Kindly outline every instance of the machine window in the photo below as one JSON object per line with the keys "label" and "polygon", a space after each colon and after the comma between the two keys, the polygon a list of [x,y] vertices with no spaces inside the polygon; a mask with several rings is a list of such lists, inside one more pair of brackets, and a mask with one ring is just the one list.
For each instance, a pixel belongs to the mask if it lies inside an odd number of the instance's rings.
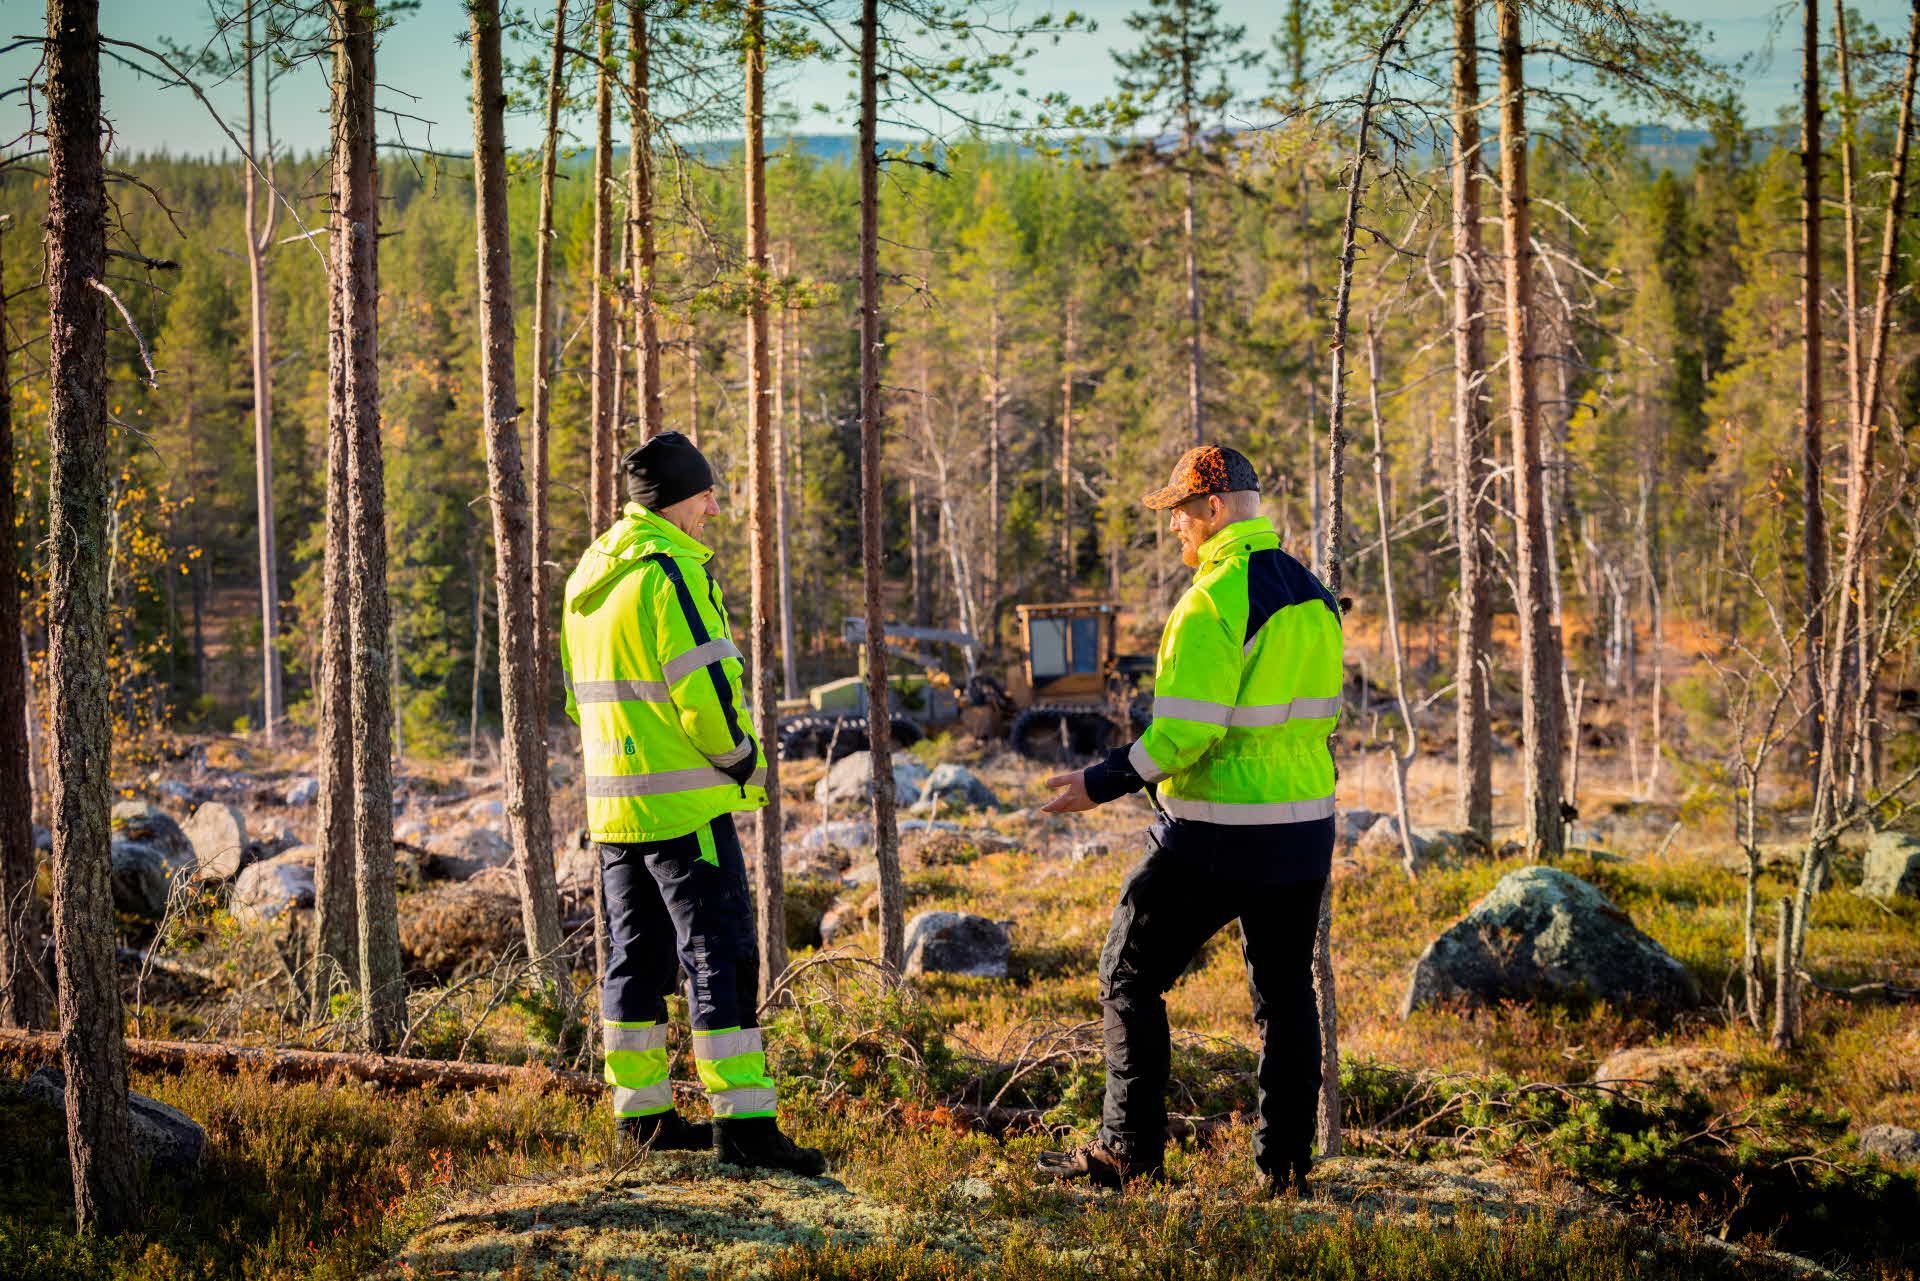
{"label": "machine window", "polygon": [[1068,619],[1034,618],[1029,621],[1029,645],[1033,678],[1036,682],[1055,679],[1068,674]]}
{"label": "machine window", "polygon": [[1071,619],[1072,646],[1071,661],[1071,672],[1078,674],[1090,674],[1099,672],[1099,637],[1100,619],[1093,617]]}

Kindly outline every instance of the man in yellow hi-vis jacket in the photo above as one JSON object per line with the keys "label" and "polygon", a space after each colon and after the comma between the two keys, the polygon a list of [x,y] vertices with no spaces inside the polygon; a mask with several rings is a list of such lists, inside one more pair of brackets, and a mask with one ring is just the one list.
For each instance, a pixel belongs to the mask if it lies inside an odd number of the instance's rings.
{"label": "man in yellow hi-vis jacket", "polygon": [[1334,841],[1334,767],[1328,742],[1339,715],[1344,668],[1338,605],[1314,575],[1282,550],[1272,525],[1258,514],[1258,483],[1250,461],[1234,450],[1210,445],[1187,451],[1166,487],[1144,498],[1148,507],[1167,511],[1195,580],[1174,607],[1158,649],[1151,722],[1139,740],[1084,770],[1047,780],[1059,792],[1042,808],[1055,813],[1082,811],[1145,787],[1153,788],[1161,817],[1148,832],[1148,852],[1123,885],[1099,968],[1107,1078],[1101,1129],[1091,1144],[1040,1160],[1052,1174],[1115,1186],[1159,1173],[1165,1140],[1169,1031],[1163,997],[1214,932],[1239,919],[1256,1018],[1263,1034],[1255,1160],[1276,1191],[1305,1191],[1319,1083],[1319,1029],[1311,978],[1312,941]]}
{"label": "man in yellow hi-vis jacket", "polygon": [[[794,1145],[776,1126],[776,1094],[757,1021],[757,948],[741,850],[731,815],[765,805],[766,757],[751,724],[741,677],[743,665],[700,531],[718,509],[710,465],[685,436],[660,433],[622,458],[629,501],[622,517],[590,546],[566,585],[562,630],[568,713],[581,727],[589,834],[599,845],[610,947],[602,991],[605,1069],[622,1138],[656,1148],[711,1148],[728,1163],[818,1174],[826,1167],[819,1151]],[[686,972],[694,1062],[715,1114],[712,1128],[679,1117],[668,1078],[667,1005],[677,969]]]}

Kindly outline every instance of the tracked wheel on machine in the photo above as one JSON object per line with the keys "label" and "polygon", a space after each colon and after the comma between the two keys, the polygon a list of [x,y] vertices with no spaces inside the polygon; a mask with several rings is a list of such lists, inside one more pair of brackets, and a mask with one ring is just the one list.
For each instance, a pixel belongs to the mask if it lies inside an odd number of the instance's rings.
{"label": "tracked wheel on machine", "polygon": [[[831,762],[870,748],[866,716],[862,714],[805,713],[783,719],[777,728],[780,759],[827,758]],[[925,730],[911,717],[897,715],[891,718],[892,740],[896,747],[911,746],[925,738]]]}
{"label": "tracked wheel on machine", "polygon": [[1116,745],[1118,734],[1113,722],[1100,710],[1083,706],[1043,704],[1026,709],[1014,721],[1008,732],[1008,744],[1025,757],[1055,764],[1077,764],[1098,755]]}

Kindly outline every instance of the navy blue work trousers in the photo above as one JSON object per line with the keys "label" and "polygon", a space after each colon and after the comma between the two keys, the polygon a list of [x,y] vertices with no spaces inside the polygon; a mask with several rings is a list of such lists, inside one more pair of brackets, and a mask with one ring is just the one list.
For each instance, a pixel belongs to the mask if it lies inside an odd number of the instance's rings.
{"label": "navy blue work trousers", "polygon": [[1124,882],[1101,959],[1099,975],[1107,1076],[1100,1139],[1139,1162],[1157,1161],[1164,1149],[1171,1046],[1164,996],[1214,934],[1238,918],[1256,1023],[1260,1031],[1259,1112],[1253,1152],[1261,1169],[1280,1178],[1306,1170],[1310,1162],[1320,1080],[1320,1035],[1311,975],[1311,959],[1320,898],[1328,875],[1334,836],[1332,819],[1246,828],[1162,818],[1147,833],[1148,851]]}
{"label": "navy blue work trousers", "polygon": [[603,1018],[611,1022],[666,1022],[666,996],[672,991],[678,972],[685,972],[691,1025],[696,1031],[757,1027],[758,951],[741,847],[731,815],[723,814],[703,829],[668,841],[599,844],[609,945],[602,995]]}

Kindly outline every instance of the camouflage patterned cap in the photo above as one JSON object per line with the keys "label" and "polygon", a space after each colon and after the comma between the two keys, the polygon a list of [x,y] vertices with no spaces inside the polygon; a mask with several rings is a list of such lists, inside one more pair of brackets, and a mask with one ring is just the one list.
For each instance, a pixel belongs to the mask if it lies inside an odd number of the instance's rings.
{"label": "camouflage patterned cap", "polygon": [[1202,445],[1189,450],[1178,461],[1166,486],[1143,497],[1144,504],[1150,509],[1167,510],[1197,495],[1259,490],[1257,477],[1251,462],[1236,450],[1215,445]]}

